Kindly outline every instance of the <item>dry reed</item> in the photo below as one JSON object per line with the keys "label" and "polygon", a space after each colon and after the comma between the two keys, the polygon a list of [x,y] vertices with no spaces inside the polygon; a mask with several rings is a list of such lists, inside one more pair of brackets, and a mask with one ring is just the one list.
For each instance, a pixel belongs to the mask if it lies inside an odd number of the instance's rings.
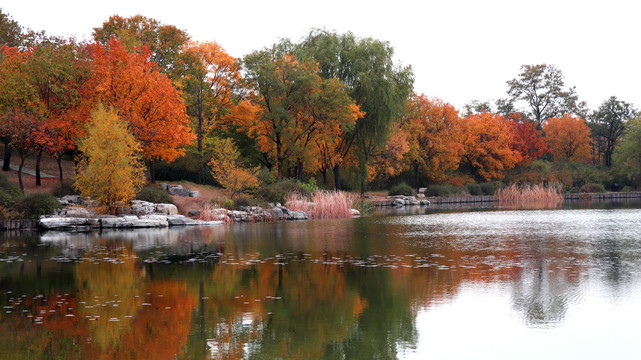
{"label": "dry reed", "polygon": [[228,209],[214,208],[208,205],[203,205],[200,211],[199,219],[205,221],[223,221],[228,223],[233,221],[232,217],[228,216]]}
{"label": "dry reed", "polygon": [[325,218],[347,218],[353,216],[351,211],[353,204],[353,196],[347,193],[339,191],[324,191],[318,190],[312,196],[311,201],[305,197],[297,193],[290,193],[286,200],[286,207],[293,211],[302,211],[307,213],[309,217],[318,219]]}
{"label": "dry reed", "polygon": [[540,185],[521,185],[513,184],[505,188],[499,188],[496,193],[496,197],[500,205],[514,205],[525,206],[534,208],[539,207],[555,207],[561,204],[564,199],[561,186],[558,184],[551,184],[546,186]]}

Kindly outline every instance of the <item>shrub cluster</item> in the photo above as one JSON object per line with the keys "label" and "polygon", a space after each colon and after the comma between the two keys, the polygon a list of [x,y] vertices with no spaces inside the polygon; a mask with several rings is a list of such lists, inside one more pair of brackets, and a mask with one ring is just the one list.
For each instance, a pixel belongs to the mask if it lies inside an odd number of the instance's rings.
{"label": "shrub cluster", "polygon": [[63,181],[57,186],[53,189],[53,195],[59,198],[69,195],[79,195],[79,192],[75,189],[73,185],[73,181]]}
{"label": "shrub cluster", "polygon": [[309,185],[304,185],[300,182],[292,180],[285,180],[279,182],[263,186],[257,190],[256,195],[258,198],[264,201],[273,203],[277,202],[283,204],[286,202],[287,195],[291,193],[297,193],[305,197],[310,197],[312,193],[309,189]]}
{"label": "shrub cluster", "polygon": [[28,218],[35,219],[42,215],[46,215],[54,213],[55,210],[61,208],[61,205],[58,201],[55,196],[49,193],[34,193],[23,198],[14,204],[13,210],[24,214]]}
{"label": "shrub cluster", "polygon": [[136,199],[154,203],[174,204],[173,198],[164,190],[154,186],[148,186],[141,189],[136,195]]}
{"label": "shrub cluster", "polygon": [[389,196],[400,195],[409,196],[413,196],[416,194],[414,189],[406,183],[403,182],[396,185],[392,186],[388,193]]}
{"label": "shrub cluster", "polygon": [[8,180],[4,175],[0,174],[0,207],[8,208],[14,205],[17,201],[21,199],[23,195],[22,194],[19,188],[10,182]]}

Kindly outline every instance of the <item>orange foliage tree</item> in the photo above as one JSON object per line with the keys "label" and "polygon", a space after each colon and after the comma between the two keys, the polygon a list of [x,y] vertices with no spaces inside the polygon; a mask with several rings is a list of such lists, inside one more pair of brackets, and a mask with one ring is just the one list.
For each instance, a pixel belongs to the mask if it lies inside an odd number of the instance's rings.
{"label": "orange foliage tree", "polygon": [[127,18],[117,15],[113,15],[99,27],[94,29],[93,36],[96,41],[106,46],[113,36],[125,43],[129,51],[136,51],[140,49],[144,46],[151,52],[150,60],[156,63],[160,66],[161,70],[171,76],[173,72],[174,66],[181,51],[182,46],[189,40],[188,34],[184,31],[172,25],[163,24],[157,20],[140,15],[135,15]]}
{"label": "orange foliage tree", "polygon": [[581,162],[587,162],[590,158],[591,144],[590,131],[589,127],[582,118],[573,116],[567,114],[560,118],[550,118],[545,121],[543,125],[543,130],[546,135],[546,141],[551,150],[554,160],[565,160]]}
{"label": "orange foliage tree", "polygon": [[241,79],[238,63],[235,58],[226,53],[222,47],[213,41],[203,43],[188,43],[183,49],[176,63],[176,72],[180,78],[180,83],[186,103],[187,111],[192,120],[192,125],[195,129],[196,135],[196,154],[198,158],[198,178],[201,183],[204,168],[209,159],[203,156],[207,153],[203,150],[204,140],[220,122],[225,115],[229,114],[235,105],[233,89]]}
{"label": "orange foliage tree", "polygon": [[490,113],[471,114],[463,119],[463,131],[461,139],[464,146],[464,151],[461,163],[461,168],[469,171],[475,179],[488,181],[493,179],[502,178],[505,170],[509,170],[518,164],[522,158],[520,153],[514,149],[514,136],[511,124],[503,116]]}
{"label": "orange foliage tree", "polygon": [[515,113],[510,115],[509,120],[511,121],[512,131],[514,135],[514,144],[513,149],[519,152],[522,158],[521,163],[525,165],[529,164],[529,162],[537,159],[550,152],[542,134],[536,127],[535,123],[526,119],[521,122],[521,114]]}
{"label": "orange foliage tree", "polygon": [[183,99],[166,75],[160,72],[156,64],[147,60],[151,54],[143,48],[139,52],[129,53],[123,41],[111,39],[106,47],[97,43],[88,46],[88,53],[91,60],[92,73],[84,88],[85,103],[82,109],[85,114],[99,102],[118,110],[118,116],[129,123],[129,130],[141,144],[143,158],[149,162],[152,182],[155,181],[153,170],[153,161],[157,159],[170,162],[186,153],[182,146],[190,144],[194,137],[189,125]]}
{"label": "orange foliage tree", "polygon": [[450,104],[438,99],[430,99],[424,95],[410,97],[407,104],[405,114],[402,120],[402,128],[408,138],[409,146],[409,151],[405,157],[405,164],[414,170],[416,182],[418,188],[419,172],[425,174],[430,181],[440,182],[446,179],[448,170],[457,170],[463,151],[463,146],[460,141],[461,123],[457,110]]}

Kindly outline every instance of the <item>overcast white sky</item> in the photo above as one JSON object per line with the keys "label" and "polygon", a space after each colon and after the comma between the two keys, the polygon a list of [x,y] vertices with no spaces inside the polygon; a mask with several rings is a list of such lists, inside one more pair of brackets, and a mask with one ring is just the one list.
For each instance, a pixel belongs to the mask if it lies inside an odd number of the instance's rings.
{"label": "overcast white sky", "polygon": [[459,108],[471,100],[494,100],[504,96],[507,88],[505,82],[517,76],[521,64],[555,64],[565,75],[566,85],[576,86],[578,95],[593,110],[612,95],[641,107],[641,64],[639,60],[641,31],[638,25],[641,7],[637,1],[611,0],[606,1],[542,0],[533,1],[505,0],[378,1],[326,0],[312,2],[300,0],[224,1],[175,1],[123,0],[97,1],[61,0],[57,1],[1,0],[0,7],[22,25],[37,30],[44,30],[53,35],[74,36],[80,40],[89,39],[93,28],[99,26],[113,14],[124,16],[140,14],[186,30],[195,41],[218,41],[232,56],[240,57],[252,51],[271,45],[280,38],[299,40],[312,28],[324,28],[389,41],[396,51],[396,62],[412,66],[416,78],[414,91],[441,98]]}

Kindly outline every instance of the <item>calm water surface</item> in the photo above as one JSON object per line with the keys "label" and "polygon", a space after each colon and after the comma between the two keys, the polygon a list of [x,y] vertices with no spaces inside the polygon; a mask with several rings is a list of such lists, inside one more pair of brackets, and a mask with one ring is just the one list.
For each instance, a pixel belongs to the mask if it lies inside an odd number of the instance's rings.
{"label": "calm water surface", "polygon": [[237,225],[175,230],[122,231],[99,234],[0,234],[0,359],[239,359],[580,359],[641,359],[641,209],[573,209],[558,210],[391,213],[357,219]]}

